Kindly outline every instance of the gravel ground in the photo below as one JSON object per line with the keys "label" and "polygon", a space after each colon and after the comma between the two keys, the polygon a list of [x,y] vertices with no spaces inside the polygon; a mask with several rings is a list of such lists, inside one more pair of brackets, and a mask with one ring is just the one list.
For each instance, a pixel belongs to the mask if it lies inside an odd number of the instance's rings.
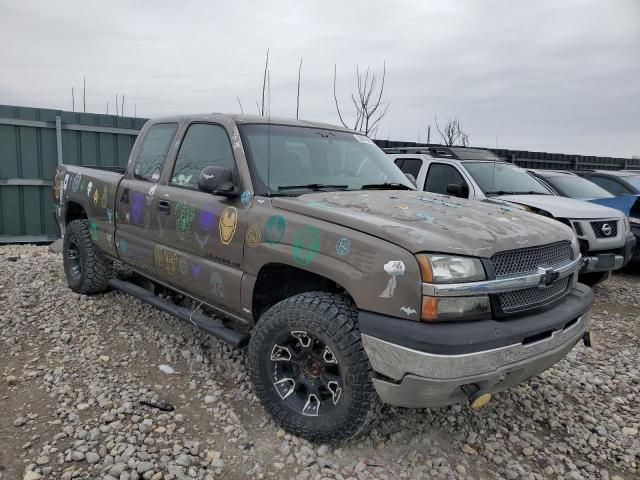
{"label": "gravel ground", "polygon": [[[66,286],[60,256],[49,252],[46,247],[6,246],[0,248],[0,479],[76,478],[129,479],[351,478],[534,479],[640,479],[640,308],[640,273],[619,274],[597,290],[597,303],[592,317],[595,349],[577,346],[563,362],[529,382],[496,396],[488,406],[477,412],[461,406],[429,410],[384,408],[382,418],[369,435],[335,447],[313,444],[280,431],[264,413],[251,390],[243,353],[131,298],[116,292],[90,297],[73,294]],[[176,410],[165,412],[139,402],[172,404]],[[163,373],[158,366],[169,365],[176,373]]]}

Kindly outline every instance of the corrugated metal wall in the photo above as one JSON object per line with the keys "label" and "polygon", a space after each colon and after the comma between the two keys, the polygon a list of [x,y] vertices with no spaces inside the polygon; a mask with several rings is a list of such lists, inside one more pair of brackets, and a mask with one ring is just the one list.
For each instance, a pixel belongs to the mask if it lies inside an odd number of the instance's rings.
{"label": "corrugated metal wall", "polygon": [[52,215],[53,209],[51,186],[56,167],[60,163],[78,165],[121,166],[125,165],[138,132],[145,123],[146,119],[23,107],[0,105],[0,243],[21,242],[41,242],[53,240],[59,237],[59,230]]}

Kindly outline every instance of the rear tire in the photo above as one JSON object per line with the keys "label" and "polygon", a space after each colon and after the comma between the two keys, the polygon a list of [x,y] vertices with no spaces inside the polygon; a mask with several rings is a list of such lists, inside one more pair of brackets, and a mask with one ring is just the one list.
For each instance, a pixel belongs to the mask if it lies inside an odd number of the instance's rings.
{"label": "rear tire", "polygon": [[380,401],[371,381],[372,371],[368,358],[362,346],[360,333],[357,327],[357,309],[351,301],[340,295],[323,292],[307,292],[285,299],[269,309],[261,318],[253,330],[249,346],[248,361],[255,392],[267,412],[287,431],[310,441],[332,443],[353,437],[367,431],[379,410]]}
{"label": "rear tire", "polygon": [[105,257],[99,252],[91,238],[88,219],[71,221],[67,226],[64,238],[63,251],[63,261],[66,279],[70,288],[75,292],[89,295],[106,291],[109,286],[108,282],[113,277],[113,262]]}

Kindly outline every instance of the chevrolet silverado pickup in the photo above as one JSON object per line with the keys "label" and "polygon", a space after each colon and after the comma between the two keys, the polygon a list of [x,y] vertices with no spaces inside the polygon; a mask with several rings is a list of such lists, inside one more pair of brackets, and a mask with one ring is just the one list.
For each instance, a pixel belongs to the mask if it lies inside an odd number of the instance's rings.
{"label": "chevrolet silverado pickup", "polygon": [[[247,362],[255,393],[266,410],[285,430],[314,441],[333,442],[352,437],[369,426],[381,402],[408,407],[435,407],[463,401],[479,408],[496,393],[534,376],[561,360],[581,339],[589,345],[588,313],[594,297],[590,288],[576,281],[582,259],[573,230],[548,218],[500,206],[417,191],[410,181],[367,136],[340,127],[303,121],[238,115],[211,114],[164,118],[148,121],[138,136],[125,169],[63,165],[58,169],[53,191],[57,218],[63,234],[63,262],[67,282],[74,292],[93,295],[116,288],[192,324],[236,346],[248,345]],[[115,276],[114,264],[126,268],[124,275]]]}

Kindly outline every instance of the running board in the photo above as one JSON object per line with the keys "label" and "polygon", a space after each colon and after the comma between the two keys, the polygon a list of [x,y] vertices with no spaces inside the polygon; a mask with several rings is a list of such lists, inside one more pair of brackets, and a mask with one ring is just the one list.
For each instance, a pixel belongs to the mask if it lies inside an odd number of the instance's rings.
{"label": "running board", "polygon": [[136,298],[178,318],[188,323],[190,323],[235,347],[240,347],[245,346],[248,342],[249,337],[227,327],[219,320],[205,315],[200,312],[191,310],[187,308],[178,306],[155,295],[151,291],[127,281],[116,279],[110,279],[109,285]]}

